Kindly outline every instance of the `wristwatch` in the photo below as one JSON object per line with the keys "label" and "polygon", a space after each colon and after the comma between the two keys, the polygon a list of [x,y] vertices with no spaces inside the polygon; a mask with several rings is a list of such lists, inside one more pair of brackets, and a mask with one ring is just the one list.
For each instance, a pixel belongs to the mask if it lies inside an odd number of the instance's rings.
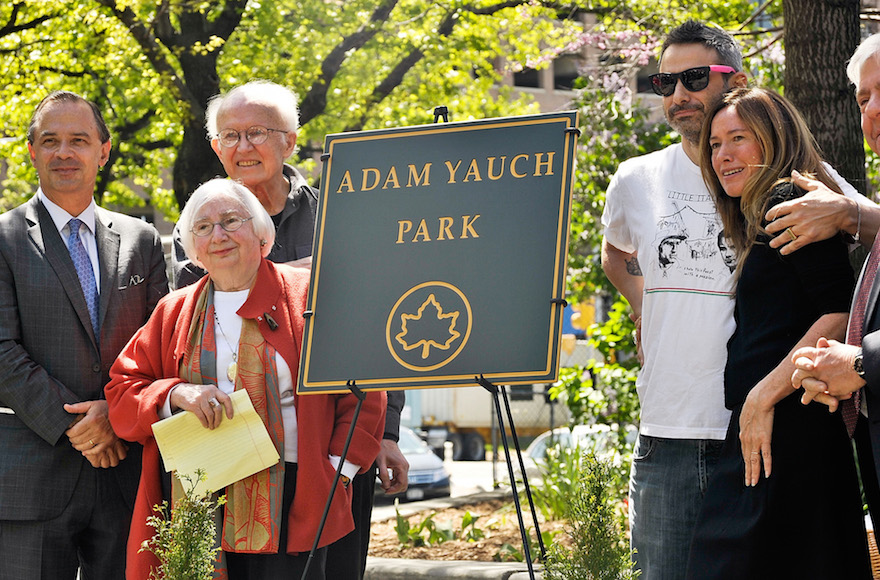
{"label": "wristwatch", "polygon": [[863,362],[863,358],[862,349],[860,348],[857,353],[853,361],[853,369],[860,377],[864,377],[865,373]]}

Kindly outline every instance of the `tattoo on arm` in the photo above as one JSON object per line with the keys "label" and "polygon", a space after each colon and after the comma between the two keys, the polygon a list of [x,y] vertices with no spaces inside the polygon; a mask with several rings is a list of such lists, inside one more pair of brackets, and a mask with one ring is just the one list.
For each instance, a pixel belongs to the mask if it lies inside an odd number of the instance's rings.
{"label": "tattoo on arm", "polygon": [[636,257],[631,257],[633,258],[625,259],[626,269],[628,274],[635,276],[644,276],[640,268],[638,261]]}

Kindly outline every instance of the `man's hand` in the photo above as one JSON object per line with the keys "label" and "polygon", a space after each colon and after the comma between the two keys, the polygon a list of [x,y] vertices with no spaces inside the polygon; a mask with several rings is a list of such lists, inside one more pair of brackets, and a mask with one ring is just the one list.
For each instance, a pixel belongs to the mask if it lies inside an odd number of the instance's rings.
{"label": "man's hand", "polygon": [[397,443],[392,440],[387,439],[383,439],[377,459],[378,473],[385,494],[390,495],[400,493],[406,490],[408,486],[408,473],[409,465],[399,448]]}
{"label": "man's hand", "polygon": [[827,405],[830,411],[836,410],[838,401],[850,398],[852,393],[865,386],[865,381],[853,370],[853,361],[858,351],[858,347],[841,343],[835,340],[828,340],[823,337],[818,340],[816,347],[801,348],[793,353],[792,360],[796,368],[792,376],[792,384],[795,389],[804,388],[802,403],[807,405],[812,399]]}
{"label": "man's hand", "polygon": [[792,171],[792,182],[808,192],[802,197],[782,203],[769,209],[765,217],[770,222],[767,226],[767,231],[772,234],[777,234],[770,243],[771,247],[779,249],[782,255],[787,255],[811,243],[831,238],[839,232],[851,230],[855,234],[858,217],[857,202],[835,192],[819,181],[805,177],[796,171]]}
{"label": "man's hand", "polygon": [[126,456],[127,447],[116,435],[113,431],[108,418],[108,403],[103,400],[96,400],[64,405],[64,411],[76,416],[71,425],[65,433],[74,449],[80,451],[93,467],[99,467],[103,468],[114,467]]}
{"label": "man's hand", "polygon": [[641,327],[642,317],[634,313],[630,313],[629,317],[634,322],[635,328],[633,339],[637,350],[637,357],[640,365],[644,365],[644,353],[642,345],[642,336]]}

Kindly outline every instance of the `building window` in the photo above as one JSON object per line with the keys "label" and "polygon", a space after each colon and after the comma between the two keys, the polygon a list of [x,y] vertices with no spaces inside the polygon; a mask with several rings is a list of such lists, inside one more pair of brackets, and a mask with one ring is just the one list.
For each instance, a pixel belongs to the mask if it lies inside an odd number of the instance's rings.
{"label": "building window", "polygon": [[577,54],[563,54],[553,61],[554,85],[554,90],[574,90],[575,81],[579,78],[582,59],[581,55]]}
{"label": "building window", "polygon": [[515,87],[539,88],[540,84],[539,71],[531,68],[524,68],[522,71],[514,73],[513,82]]}
{"label": "building window", "polygon": [[638,93],[653,93],[649,76],[659,72],[658,62],[654,59],[651,59],[650,63],[646,66],[639,69],[637,73],[636,81]]}

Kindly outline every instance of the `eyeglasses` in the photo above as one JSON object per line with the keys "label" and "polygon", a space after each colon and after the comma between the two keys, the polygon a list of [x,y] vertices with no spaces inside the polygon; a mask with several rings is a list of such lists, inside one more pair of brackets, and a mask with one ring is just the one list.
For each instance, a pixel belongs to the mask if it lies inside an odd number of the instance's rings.
{"label": "eyeglasses", "polygon": [[725,74],[729,74],[737,71],[733,68],[725,65],[712,65],[710,66],[697,67],[685,70],[679,73],[660,73],[654,74],[649,77],[653,91],[658,95],[663,96],[671,96],[674,92],[677,81],[680,79],[682,84],[688,91],[697,92],[704,90],[708,85],[711,71],[718,72]]}
{"label": "eyeglasses", "polygon": [[[268,128],[261,126],[251,126],[244,133],[247,140],[253,145],[259,145],[265,142],[268,138],[270,132],[275,132],[287,134],[288,131]],[[239,142],[241,135],[239,131],[232,129],[224,129],[219,132],[217,136],[221,145],[225,147],[235,147]]]}
{"label": "eyeglasses", "polygon": [[225,232],[233,232],[239,230],[245,222],[252,220],[253,217],[242,218],[236,215],[231,215],[223,218],[217,222],[212,222],[208,220],[202,220],[195,223],[190,231],[196,236],[203,237],[212,234],[216,225],[219,225]]}

